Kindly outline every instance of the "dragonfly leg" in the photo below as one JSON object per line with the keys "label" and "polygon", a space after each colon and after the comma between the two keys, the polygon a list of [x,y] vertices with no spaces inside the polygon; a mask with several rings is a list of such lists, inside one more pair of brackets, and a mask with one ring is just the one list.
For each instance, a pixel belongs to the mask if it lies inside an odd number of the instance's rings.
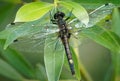
{"label": "dragonfly leg", "polygon": [[59,40],[59,36],[58,35],[57,40],[55,46],[54,50],[55,49],[56,51],[58,44]]}
{"label": "dragonfly leg", "polygon": [[71,37],[71,33],[68,33],[67,37],[70,38]]}
{"label": "dragonfly leg", "polygon": [[70,20],[70,18],[72,14],[72,10],[74,9],[72,9],[69,14],[69,15],[65,20],[66,22],[69,18]]}
{"label": "dragonfly leg", "polygon": [[80,39],[78,37],[73,34],[70,34],[76,39]]}
{"label": "dragonfly leg", "polygon": [[57,24],[56,20],[52,19],[51,18],[51,22],[54,24]]}
{"label": "dragonfly leg", "polygon": [[51,13],[51,11],[49,11],[50,15],[50,20],[53,24],[57,24],[56,20],[54,19]]}

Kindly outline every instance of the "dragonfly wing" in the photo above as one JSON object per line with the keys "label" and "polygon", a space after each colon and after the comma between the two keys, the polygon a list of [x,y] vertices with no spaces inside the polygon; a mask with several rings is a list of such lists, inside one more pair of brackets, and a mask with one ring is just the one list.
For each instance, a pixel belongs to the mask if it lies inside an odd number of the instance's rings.
{"label": "dragonfly wing", "polygon": [[[44,25],[33,25],[29,26],[31,27],[31,30],[25,35],[21,37],[17,38],[18,39],[14,42],[12,43],[14,44],[10,45],[18,50],[23,51],[28,51],[37,52],[38,51],[39,53],[40,49],[38,48],[40,48],[42,44],[43,47],[44,41],[44,40],[48,34],[49,35],[53,34],[57,35],[58,30],[59,31],[57,26],[52,24],[48,24]],[[53,38],[55,37],[50,37]]]}
{"label": "dragonfly wing", "polygon": [[115,6],[115,5],[111,3],[106,3],[108,4],[105,4],[99,7],[90,13],[89,14],[89,19],[90,19],[88,23],[87,27],[91,27],[101,20],[105,18],[108,14],[111,14],[113,9]]}
{"label": "dragonfly wing", "polygon": [[90,20],[87,26],[86,26],[76,18],[69,22],[70,27],[69,28],[72,34],[75,39],[81,39],[80,35],[81,37],[80,33],[83,29],[91,27],[104,18],[109,14],[113,11],[112,10],[115,6],[113,4],[109,3],[110,4],[106,4],[101,6],[90,13],[89,15],[90,19],[89,17]]}
{"label": "dragonfly wing", "polygon": [[20,38],[18,39],[17,40],[17,41],[12,43],[10,46],[11,47],[17,50],[24,52],[37,53],[39,53],[41,48],[43,48],[44,44],[44,40],[46,40],[42,38],[38,40],[34,39],[24,38]]}
{"label": "dragonfly wing", "polygon": [[[72,29],[73,28],[77,29],[75,28],[79,29],[91,27],[101,20],[105,18],[108,14],[111,14],[112,10],[115,6],[114,4],[110,3],[106,4],[105,4],[99,7],[90,13],[89,14],[89,21],[87,25],[86,25],[80,21],[76,18],[75,18],[68,23],[71,27],[72,25]],[[84,18],[86,18],[85,16]]]}

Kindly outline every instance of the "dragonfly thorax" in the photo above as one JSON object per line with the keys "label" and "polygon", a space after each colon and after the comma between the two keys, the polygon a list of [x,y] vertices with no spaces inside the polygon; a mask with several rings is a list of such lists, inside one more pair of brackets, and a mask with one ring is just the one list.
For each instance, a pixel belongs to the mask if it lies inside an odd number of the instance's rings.
{"label": "dragonfly thorax", "polygon": [[62,12],[57,11],[59,12],[55,13],[54,18],[55,19],[62,18],[66,15]]}

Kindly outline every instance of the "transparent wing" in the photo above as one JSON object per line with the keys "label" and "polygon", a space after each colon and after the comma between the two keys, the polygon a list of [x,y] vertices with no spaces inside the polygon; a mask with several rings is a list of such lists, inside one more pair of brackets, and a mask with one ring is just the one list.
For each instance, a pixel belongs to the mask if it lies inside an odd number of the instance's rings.
{"label": "transparent wing", "polygon": [[[24,45],[23,47],[27,49],[30,48],[30,50],[35,49],[36,51],[40,49],[37,49],[39,45],[40,46],[42,44],[44,44],[44,39],[45,39],[47,35],[55,34],[57,35],[53,37],[52,35],[51,38],[58,37],[57,33],[59,30],[57,25],[53,24],[44,24],[44,25],[39,23],[37,24],[32,23],[34,24],[29,23],[31,24],[30,27],[31,29],[28,34],[20,38],[18,38],[18,41],[12,44],[15,45],[18,47],[20,47],[16,45]],[[79,30],[80,31],[84,28],[92,27],[94,25],[102,19],[106,17],[107,15],[111,13],[113,8],[114,8],[114,5],[110,3],[108,4],[106,4],[101,6],[90,13],[89,14],[90,20],[87,26],[83,25],[85,24],[81,22],[76,18],[74,19],[68,23],[69,28],[72,34],[77,35],[78,32],[79,34]],[[19,26],[21,26],[20,24]],[[20,48],[22,48],[21,46]]]}
{"label": "transparent wing", "polygon": [[[75,44],[77,42],[77,45],[80,45],[82,43],[79,41],[83,40],[80,38],[84,38],[80,35],[80,31],[82,31],[82,29],[88,28],[93,26],[98,22],[106,17],[107,15],[112,13],[112,10],[115,6],[113,4],[109,3],[110,4],[106,4],[99,7],[90,13],[89,12],[89,17],[90,21],[89,22],[85,27],[84,23],[80,22],[77,18],[74,19],[68,23],[70,27],[69,28],[72,34],[72,36],[70,42],[71,46],[74,46]],[[76,41],[76,42],[71,42],[74,40]],[[104,23],[106,23],[105,21]]]}
{"label": "transparent wing", "polygon": [[105,4],[96,9],[89,14],[90,19],[88,24],[87,27],[90,27],[94,25],[98,22],[106,17],[107,15],[112,13],[112,11],[115,6],[116,5],[111,4],[113,3],[107,3],[109,4]]}
{"label": "transparent wing", "polygon": [[[25,27],[27,25],[22,25],[19,23],[15,24],[17,25],[7,25],[6,29],[11,28],[13,28],[13,30],[16,30],[18,26],[19,29],[21,26],[21,29],[26,29],[27,31],[27,28],[29,28],[29,32],[28,30],[25,36],[22,36],[22,38],[26,37],[26,36],[33,39],[34,38],[35,39],[43,37],[47,35],[55,33],[59,31],[58,26],[54,24],[46,24],[48,23],[44,24],[33,24],[29,23],[32,24],[28,26],[30,27]],[[18,29],[18,31],[19,31],[19,30]]]}
{"label": "transparent wing", "polygon": [[87,25],[85,26],[84,23],[81,22],[76,18],[70,21],[69,24],[74,24],[72,26],[76,27],[77,28],[85,27],[85,28],[91,27],[101,20],[105,18],[107,15],[112,13],[112,9],[116,6],[114,4],[110,3],[106,4],[105,4],[99,7],[93,11],[89,13],[89,21]]}
{"label": "transparent wing", "polygon": [[[37,24],[33,24],[30,26],[31,30],[27,32],[29,33],[28,34],[24,36],[17,38],[18,39],[14,42],[12,42],[14,43],[10,46],[18,50],[23,51],[27,51],[38,52],[41,50],[39,48],[44,45],[44,42],[47,35],[49,35],[49,38],[51,36],[51,38],[56,38],[55,37],[57,38],[57,33],[59,30],[57,26],[58,25],[51,24],[47,24],[41,25]],[[54,34],[54,37],[52,36],[50,35]],[[11,26],[7,27],[10,28],[10,27]],[[19,26],[21,26],[20,24]]]}
{"label": "transparent wing", "polygon": [[26,38],[28,37],[24,38],[26,37],[17,39],[17,41],[12,43],[10,46],[11,47],[19,51],[33,53],[39,53],[40,52],[43,47],[44,49],[44,44],[45,38],[38,39]]}

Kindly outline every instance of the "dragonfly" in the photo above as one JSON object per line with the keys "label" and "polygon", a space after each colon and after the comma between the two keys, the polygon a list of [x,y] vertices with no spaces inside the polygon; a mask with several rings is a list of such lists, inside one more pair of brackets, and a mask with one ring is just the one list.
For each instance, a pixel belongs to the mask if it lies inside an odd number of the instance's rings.
{"label": "dragonfly", "polygon": [[[46,36],[51,35],[54,41],[57,38],[61,40],[60,48],[61,47],[64,48],[67,58],[68,62],[72,75],[74,75],[75,74],[74,63],[72,59],[72,55],[71,53],[69,40],[72,38],[72,35],[76,37],[78,36],[76,35],[79,35],[81,29],[82,31],[82,28],[87,28],[92,27],[98,22],[106,17],[107,15],[112,13],[112,10],[115,6],[111,3],[109,3],[105,4],[101,6],[89,13],[89,19],[90,19],[87,25],[86,25],[76,18],[72,19],[71,21],[67,23],[67,22],[70,18],[70,16],[66,18],[65,17],[65,13],[61,11],[57,11],[54,15],[54,17],[55,18],[51,19],[52,25],[51,23],[44,26],[43,25],[41,26],[33,24],[32,23],[31,27],[41,27],[41,30],[40,31],[36,33],[32,33],[31,36],[28,36],[21,38],[23,39],[18,40],[20,39],[17,40],[19,41],[14,43],[19,44],[20,42],[24,44],[25,43],[30,43],[32,41],[33,44],[32,45],[34,44],[34,46],[31,46],[34,48],[38,46],[45,41],[40,42],[39,40],[46,37]],[[74,26],[72,27],[67,27],[69,26]],[[70,13],[72,13],[71,11]],[[56,34],[57,32],[57,36]],[[62,46],[63,44],[63,47]]]}

